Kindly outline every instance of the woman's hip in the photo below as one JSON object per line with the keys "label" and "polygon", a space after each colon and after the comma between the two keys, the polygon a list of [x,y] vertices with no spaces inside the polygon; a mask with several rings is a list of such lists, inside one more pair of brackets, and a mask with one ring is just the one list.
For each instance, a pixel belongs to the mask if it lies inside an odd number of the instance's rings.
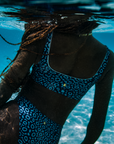
{"label": "woman's hip", "polygon": [[56,123],[50,119],[45,115],[40,112],[27,98],[20,96],[18,96],[16,100],[19,106],[19,136],[18,143],[20,144],[22,143],[35,144],[39,143],[38,144],[42,143],[41,144],[51,143],[56,144],[59,140],[61,134],[62,126]]}

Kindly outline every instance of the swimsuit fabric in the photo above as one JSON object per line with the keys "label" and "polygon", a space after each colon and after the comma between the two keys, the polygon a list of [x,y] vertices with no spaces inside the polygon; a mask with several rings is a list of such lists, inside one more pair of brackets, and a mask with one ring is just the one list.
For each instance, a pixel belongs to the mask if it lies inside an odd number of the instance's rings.
{"label": "swimsuit fabric", "polygon": [[[60,73],[52,69],[49,64],[49,55],[43,55],[39,63],[33,66],[32,74],[31,75],[34,80],[38,83],[42,85],[50,90],[63,95],[71,99],[80,100],[89,89],[98,81],[102,74],[108,62],[108,60],[110,53],[109,49],[107,47],[107,51],[104,59],[96,74],[92,77],[87,79],[83,79],[77,78]],[[19,106],[19,118],[20,122],[19,123],[19,135],[18,144],[57,144],[59,140],[61,134],[62,126],[56,123],[40,112],[29,100],[24,97],[20,96],[19,95],[16,99]],[[48,35],[46,45],[45,45],[43,54],[49,54],[50,50],[52,36],[52,32]]]}
{"label": "swimsuit fabric", "polygon": [[56,123],[47,117],[38,110],[29,100],[24,97],[20,96],[19,95],[16,99],[19,106],[19,121],[20,119],[19,126],[19,133],[18,144],[57,144],[59,140],[61,134],[62,126]]}
{"label": "swimsuit fabric", "polygon": [[[48,89],[55,92],[63,95],[71,99],[80,100],[86,93],[99,79],[101,77],[104,70],[108,62],[109,57],[110,53],[109,49],[107,47],[107,51],[103,61],[97,72],[93,77],[85,79],[77,78],[60,73],[52,69],[49,64],[49,55],[43,55],[39,63],[33,66],[32,74],[31,75],[34,80],[35,81],[39,84],[42,85]],[[48,33],[47,41],[45,45],[43,54],[49,54],[51,45],[52,33],[50,33],[49,35]]]}

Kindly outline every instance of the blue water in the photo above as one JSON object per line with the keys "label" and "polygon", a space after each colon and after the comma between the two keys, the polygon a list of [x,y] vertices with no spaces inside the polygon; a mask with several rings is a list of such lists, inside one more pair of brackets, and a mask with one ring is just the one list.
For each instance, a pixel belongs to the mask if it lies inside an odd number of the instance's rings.
{"label": "blue water", "polygon": [[[85,96],[80,102],[77,107],[74,108],[74,109],[69,116],[63,128],[61,138],[59,144],[80,144],[84,138],[84,137],[86,133],[86,128],[89,121],[89,119],[91,115],[93,103],[94,93],[94,85],[88,92]],[[113,85],[111,97],[110,101],[107,115],[104,129],[100,137],[96,143],[94,144],[114,144],[114,82]],[[19,46],[14,46],[10,45],[5,42],[0,38],[0,74],[5,67],[10,61],[8,58],[13,59],[16,54],[16,53],[19,48]],[[21,38],[24,32],[23,30],[19,30],[18,28],[14,29],[8,28],[7,26],[7,29],[1,27],[0,30],[0,34],[1,34],[9,41],[13,43],[17,43],[21,41]],[[110,31],[111,32],[95,32],[94,31],[93,36],[105,45],[107,45],[114,53],[114,43],[113,45],[114,37],[114,32]],[[15,93],[12,98],[13,98],[17,95]]]}

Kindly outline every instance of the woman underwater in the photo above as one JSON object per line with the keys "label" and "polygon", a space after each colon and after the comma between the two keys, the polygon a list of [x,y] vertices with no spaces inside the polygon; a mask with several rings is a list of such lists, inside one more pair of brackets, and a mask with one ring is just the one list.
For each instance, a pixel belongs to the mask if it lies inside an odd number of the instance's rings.
{"label": "woman underwater", "polygon": [[[92,30],[98,26],[97,22],[93,21],[88,21],[90,15],[86,14],[87,15],[71,16],[66,19],[62,19],[58,16],[56,20],[52,17],[45,19],[41,19],[38,21],[32,21],[25,25],[25,30],[19,52],[11,66],[0,84],[0,107],[1,105],[0,114],[0,144],[17,144],[15,143],[24,144],[58,144],[60,137],[62,128],[68,116],[73,109],[90,88],[95,84],[95,91],[94,104],[91,118],[87,128],[87,132],[82,144],[94,144],[99,137],[103,129],[111,93],[112,85],[114,74],[114,53],[92,36]],[[11,96],[22,84],[32,65],[34,65],[32,71],[18,96],[16,99],[7,103],[6,102]]]}

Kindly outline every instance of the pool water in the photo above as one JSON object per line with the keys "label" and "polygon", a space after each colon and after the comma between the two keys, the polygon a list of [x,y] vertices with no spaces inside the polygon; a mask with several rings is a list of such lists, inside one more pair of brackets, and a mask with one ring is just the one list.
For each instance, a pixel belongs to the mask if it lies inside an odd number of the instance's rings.
{"label": "pool water", "polygon": [[[91,114],[93,105],[94,95],[95,86],[93,86],[82,99],[79,103],[74,109],[71,113],[67,119],[62,131],[60,140],[59,144],[80,144],[84,138],[86,133],[86,128],[88,124]],[[100,137],[95,144],[114,144],[114,84],[113,82],[112,92],[110,101],[107,115],[104,129]],[[11,22],[10,19],[8,19],[2,18],[4,19],[0,19],[1,20],[0,29],[0,34],[3,36],[9,41],[13,43],[17,43],[21,41],[22,36],[24,32],[24,24],[20,22],[15,21],[15,23]],[[94,30],[93,35],[93,36],[105,45],[107,45],[114,53],[114,46],[113,42],[114,38],[114,22],[110,20],[105,19],[104,21],[106,21],[106,24],[101,26]],[[19,46],[13,46],[8,44],[0,38],[0,74],[5,67],[10,61],[10,59],[13,59],[16,54],[18,49],[19,49]],[[13,94],[11,99],[13,99],[15,98],[17,94]],[[10,21],[10,24],[7,22]]]}

